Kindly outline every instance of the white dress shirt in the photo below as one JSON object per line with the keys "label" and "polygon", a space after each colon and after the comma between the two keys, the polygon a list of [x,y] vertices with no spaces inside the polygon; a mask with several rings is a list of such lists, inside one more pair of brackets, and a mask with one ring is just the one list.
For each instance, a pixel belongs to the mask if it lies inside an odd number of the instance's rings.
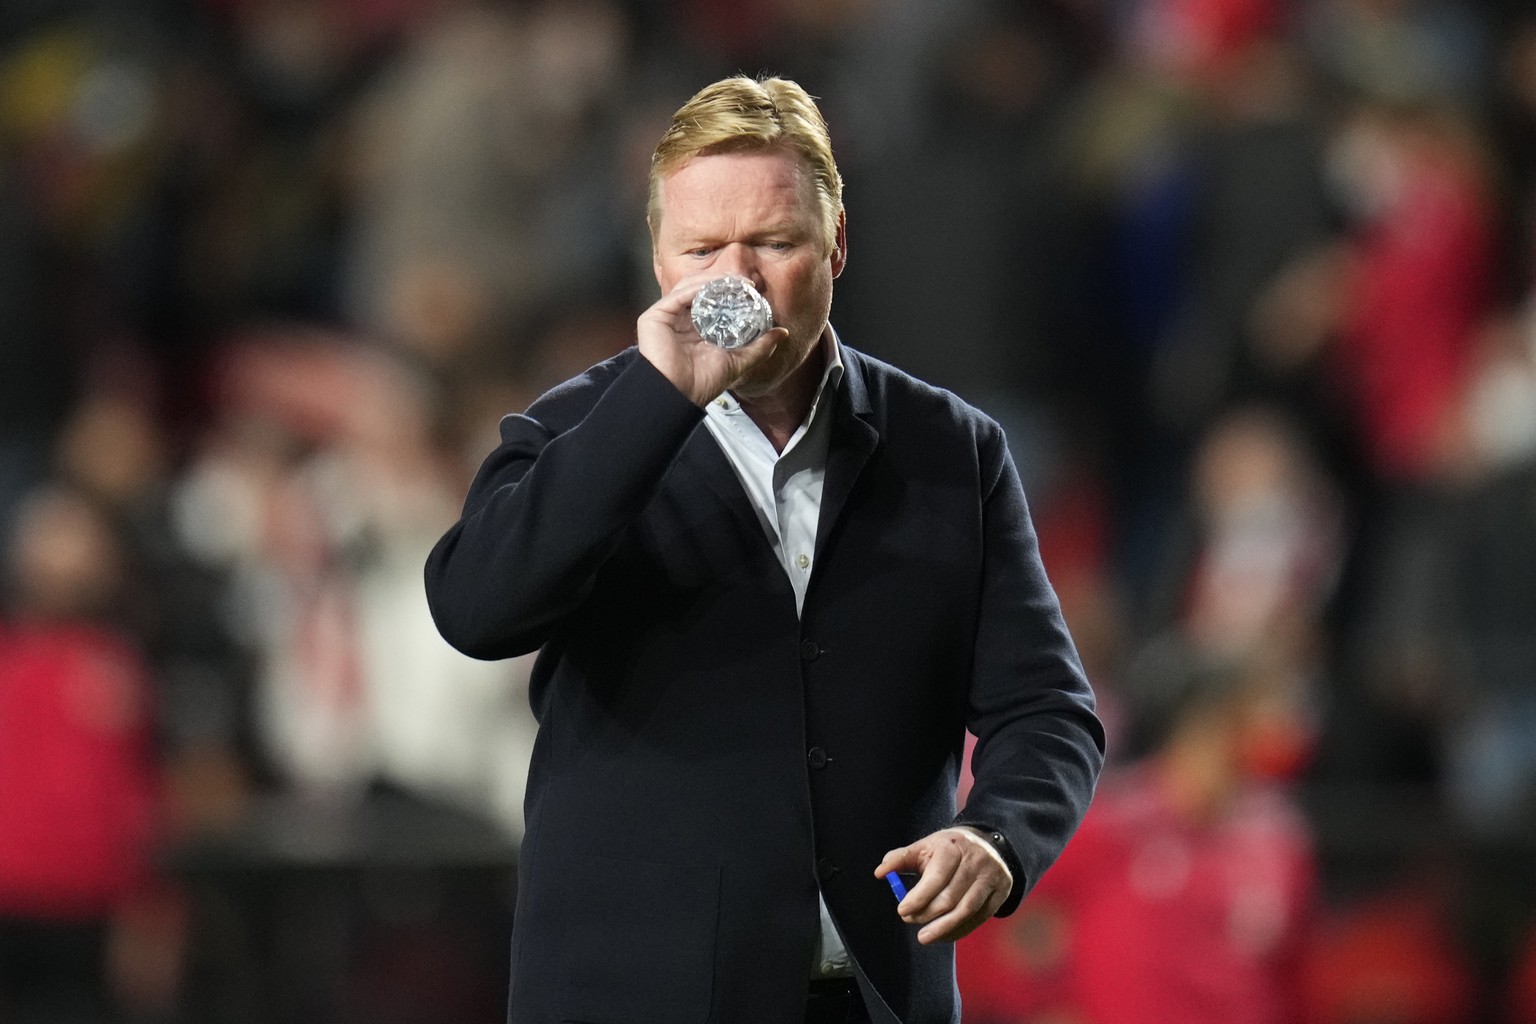
{"label": "white dress shirt", "polygon": [[[705,408],[705,424],[734,469],[794,590],[797,612],[801,612],[813,564],[831,426],[832,405],[844,371],[837,338],[829,325],[821,341],[826,367],[807,416],[787,442],[782,452],[777,452],[765,434],[727,391]],[[851,976],[850,958],[822,897],[819,901],[821,930],[812,973],[820,977]]]}

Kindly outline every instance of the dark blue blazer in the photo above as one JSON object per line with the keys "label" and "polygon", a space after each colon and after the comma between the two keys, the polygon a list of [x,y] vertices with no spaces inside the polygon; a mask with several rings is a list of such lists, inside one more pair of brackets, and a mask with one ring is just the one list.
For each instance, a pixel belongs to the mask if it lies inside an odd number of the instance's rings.
{"label": "dark blue blazer", "polygon": [[[425,568],[430,607],[444,638],[466,654],[494,660],[539,649],[531,695],[540,726],[531,764],[514,931],[509,1021],[685,1024],[799,1021],[818,928],[819,886],[855,961],[875,1021],[958,1022],[952,945],[920,946],[874,869],[884,853],[958,821],[1002,830],[1017,857],[1016,886],[1002,912],[1009,912],[1059,853],[1086,810],[1102,761],[1103,735],[1088,686],[1041,565],[1022,489],[998,425],[955,397],[845,347],[846,374],[837,396],[816,550],[803,613],[737,478],[692,404],[633,348],[552,391],[502,424],[502,443],[478,472],[459,522],[440,540]],[[957,815],[954,795],[966,726],[978,736],[969,805]]]}

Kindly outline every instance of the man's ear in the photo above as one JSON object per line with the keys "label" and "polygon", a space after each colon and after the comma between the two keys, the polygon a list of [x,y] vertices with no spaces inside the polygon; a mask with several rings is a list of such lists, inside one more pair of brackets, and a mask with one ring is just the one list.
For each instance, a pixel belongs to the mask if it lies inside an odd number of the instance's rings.
{"label": "man's ear", "polygon": [[830,254],[833,278],[839,277],[845,267],[847,259],[847,245],[846,216],[845,211],[839,210],[834,245]]}

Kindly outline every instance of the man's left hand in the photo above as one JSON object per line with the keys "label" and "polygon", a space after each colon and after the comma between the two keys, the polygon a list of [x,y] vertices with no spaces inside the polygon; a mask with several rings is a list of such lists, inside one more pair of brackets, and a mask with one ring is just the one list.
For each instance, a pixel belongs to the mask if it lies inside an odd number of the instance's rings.
{"label": "man's left hand", "polygon": [[921,878],[898,905],[897,912],[905,922],[924,925],[917,934],[919,943],[953,942],[970,933],[992,916],[1007,898],[1013,886],[1012,874],[1000,853],[979,832],[965,825],[942,829],[910,845],[888,852],[874,872],[881,879],[890,872],[921,872]]}

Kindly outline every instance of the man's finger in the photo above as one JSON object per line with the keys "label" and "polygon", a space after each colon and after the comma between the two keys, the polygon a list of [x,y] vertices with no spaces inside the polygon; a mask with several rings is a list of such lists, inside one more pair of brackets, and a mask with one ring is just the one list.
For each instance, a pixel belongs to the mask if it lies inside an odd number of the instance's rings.
{"label": "man's finger", "polygon": [[914,921],[927,909],[931,901],[950,884],[961,862],[960,853],[944,844],[935,849],[930,847],[922,867],[919,881],[909,889],[908,895],[898,906],[898,911],[905,920]]}
{"label": "man's finger", "polygon": [[917,936],[919,943],[926,944],[943,941],[956,941],[973,931],[990,918],[1002,901],[994,889],[978,880],[961,898],[953,909],[930,922],[920,929]]}
{"label": "man's finger", "polygon": [[917,935],[918,943],[926,945],[942,942],[955,942],[969,934],[986,921],[986,916],[978,914],[964,915],[957,909],[920,929]]}
{"label": "man's finger", "polygon": [[876,877],[883,877],[893,871],[921,869],[921,862],[917,857],[913,847],[908,846],[891,850],[886,853],[874,872]]}
{"label": "man's finger", "polygon": [[968,894],[977,883],[974,875],[965,871],[963,865],[959,865],[946,884],[929,899],[926,904],[903,916],[913,923],[927,924],[951,912],[962,904]]}
{"label": "man's finger", "polygon": [[788,329],[781,327],[774,327],[763,333],[745,345],[735,350],[741,358],[755,361],[769,358],[774,350],[789,337]]}

